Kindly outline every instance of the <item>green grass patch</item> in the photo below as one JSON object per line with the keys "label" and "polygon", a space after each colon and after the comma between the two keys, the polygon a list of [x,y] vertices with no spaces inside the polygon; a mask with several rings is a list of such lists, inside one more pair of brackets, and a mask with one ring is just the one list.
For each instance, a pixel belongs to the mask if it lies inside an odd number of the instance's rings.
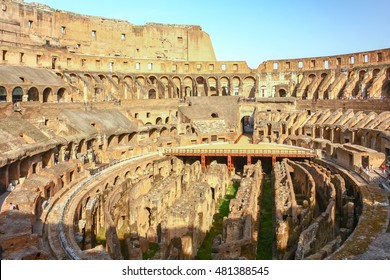
{"label": "green grass patch", "polygon": [[211,229],[207,233],[205,238],[201,246],[198,250],[197,256],[194,258],[200,260],[211,260],[211,254],[212,244],[214,239],[217,235],[222,233],[223,219],[224,217],[228,216],[229,212],[229,208],[230,200],[234,198],[236,194],[239,187],[239,183],[234,183],[228,187],[225,197],[221,200],[218,206],[218,212],[214,216],[214,220]]}
{"label": "green grass patch", "polygon": [[261,209],[259,225],[259,231],[257,253],[257,259],[262,260],[272,260],[272,252],[274,235],[273,231],[272,222],[272,217],[273,201],[274,201],[270,176],[268,175],[264,182],[263,192],[261,196]]}
{"label": "green grass patch", "polygon": [[159,250],[159,245],[156,243],[149,243],[149,248],[147,252],[145,253],[143,253],[143,260],[147,260],[153,258],[155,255]]}

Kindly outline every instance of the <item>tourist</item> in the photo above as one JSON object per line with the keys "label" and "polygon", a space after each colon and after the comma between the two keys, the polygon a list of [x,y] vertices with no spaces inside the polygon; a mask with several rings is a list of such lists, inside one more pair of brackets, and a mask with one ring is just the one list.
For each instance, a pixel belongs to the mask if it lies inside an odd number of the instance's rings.
{"label": "tourist", "polygon": [[17,209],[16,205],[14,205],[11,201],[9,208],[9,210],[16,210]]}

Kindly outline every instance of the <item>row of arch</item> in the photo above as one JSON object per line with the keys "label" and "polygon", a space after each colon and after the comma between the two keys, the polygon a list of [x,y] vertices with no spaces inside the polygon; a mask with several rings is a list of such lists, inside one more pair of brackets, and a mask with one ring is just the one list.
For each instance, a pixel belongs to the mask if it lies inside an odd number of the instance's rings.
{"label": "row of arch", "polygon": [[256,78],[253,76],[231,76],[233,77],[223,76],[219,77],[214,75],[210,76],[177,76],[179,75],[171,76],[163,75],[159,76],[153,75],[125,75],[121,77],[117,75],[96,74],[86,73],[64,73],[66,74],[56,73],[61,77],[74,86],[81,82],[89,87],[94,89],[96,93],[106,90],[113,92],[123,90],[133,91],[133,95],[140,89],[141,94],[133,97],[140,99],[180,98],[188,96],[206,96],[229,95],[238,95],[240,91],[245,95],[254,95],[256,86]]}
{"label": "row of arch", "polygon": [[[349,97],[356,98],[370,98],[370,90],[373,94],[377,94],[371,88],[380,76],[384,75],[384,80],[381,86],[382,96],[390,97],[390,68],[384,69],[375,68],[373,69],[368,69],[352,70],[348,72],[342,86],[338,88],[334,92],[334,87],[331,87],[341,81],[340,76],[342,73],[333,74],[324,72],[320,74],[312,73],[306,75],[302,74],[298,74],[297,87],[291,92],[291,96],[306,99],[340,99]],[[285,95],[285,90],[281,89],[279,92],[280,96]],[[336,75],[333,83],[332,79],[332,75]]]}
{"label": "row of arch", "polygon": [[10,94],[9,95],[7,90],[4,86],[0,86],[0,102],[13,102],[13,103],[25,101],[34,101],[46,103],[47,102],[62,102],[66,101],[67,90],[63,87],[58,89],[56,92],[51,88],[47,87],[40,91],[37,87],[31,87],[27,89],[23,89],[22,87],[18,86],[14,87],[9,90]]}
{"label": "row of arch", "polygon": [[[259,86],[255,76],[217,76],[213,75],[207,76],[193,76],[187,75],[183,76],[151,75],[126,75],[122,76],[114,75],[71,72],[73,73],[57,73],[58,77],[70,84],[73,92],[78,92],[80,95],[69,95],[67,89],[63,87],[54,90],[54,87],[39,88],[34,86],[27,88],[20,86],[9,88],[0,85],[0,102],[38,101],[43,103],[47,102],[92,101],[102,101],[128,99],[148,99],[181,98],[192,96],[212,96],[239,95],[247,98],[272,96],[281,97],[291,96],[306,99],[316,99],[343,98],[346,93],[341,91],[332,97],[329,88],[331,81],[329,72],[299,74],[297,78],[297,86],[294,82],[290,85],[282,84],[272,86],[271,95],[266,85]],[[346,82],[352,81],[351,96],[356,98],[360,94],[365,95],[381,71],[378,67],[368,74],[370,70],[350,71]],[[386,78],[382,90],[390,95],[390,67],[384,71]],[[90,92],[87,97],[81,95],[86,87]]]}

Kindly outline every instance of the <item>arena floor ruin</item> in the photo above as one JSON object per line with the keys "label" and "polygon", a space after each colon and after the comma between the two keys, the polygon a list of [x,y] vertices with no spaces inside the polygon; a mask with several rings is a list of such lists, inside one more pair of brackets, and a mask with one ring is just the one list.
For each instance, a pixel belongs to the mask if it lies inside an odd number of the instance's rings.
{"label": "arena floor ruin", "polygon": [[266,61],[253,70],[243,61],[217,61],[209,36],[200,26],[153,24],[137,26],[125,21],[82,15],[56,10],[41,4],[10,0],[2,0],[0,14],[0,191],[1,197],[0,242],[3,259],[200,259],[199,248],[207,247],[209,259],[258,259],[267,254],[272,259],[390,259],[389,197],[390,134],[390,48],[333,56]]}

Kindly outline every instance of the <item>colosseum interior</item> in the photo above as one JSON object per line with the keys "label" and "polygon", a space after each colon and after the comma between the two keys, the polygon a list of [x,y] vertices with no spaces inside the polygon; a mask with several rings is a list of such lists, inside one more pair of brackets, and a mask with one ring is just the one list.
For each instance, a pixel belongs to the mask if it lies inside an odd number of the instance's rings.
{"label": "colosseum interior", "polygon": [[117,259],[127,260],[150,259],[390,259],[389,198],[390,124],[390,48],[332,56],[265,61],[255,69],[248,68],[246,61],[217,61],[209,35],[200,26],[155,24],[139,26],[121,20],[82,15],[53,9],[45,5],[14,0],[1,0],[0,21],[0,182],[1,203],[0,224],[0,240],[2,259]]}

